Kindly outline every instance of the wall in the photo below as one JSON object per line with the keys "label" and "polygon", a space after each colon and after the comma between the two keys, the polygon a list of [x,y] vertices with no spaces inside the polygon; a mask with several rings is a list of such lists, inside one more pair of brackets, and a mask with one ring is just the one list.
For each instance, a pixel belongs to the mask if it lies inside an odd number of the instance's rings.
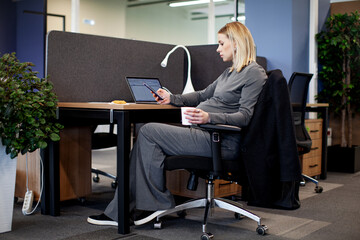
{"label": "wall", "polygon": [[[70,31],[71,29],[71,0],[48,0],[48,5],[47,9],[49,14],[54,14],[65,15],[66,20],[65,25],[65,31]],[[47,31],[55,30],[59,30],[62,31],[63,29],[63,25],[62,18],[59,17],[49,16],[47,18]]]}
{"label": "wall", "polygon": [[[125,23],[126,1],[112,0],[104,0],[100,1],[94,0],[80,0],[79,23],[79,32],[84,33],[114,37],[118,37],[125,38],[125,29],[126,21]],[[66,31],[71,31],[71,0],[48,0],[48,13],[65,15],[66,19]],[[48,31],[53,30],[62,30],[62,19],[57,17],[48,17]],[[84,24],[84,19],[93,20],[95,21],[95,25]]]}
{"label": "wall", "polygon": [[[197,20],[191,20],[189,12],[183,8],[171,8],[165,3],[156,4],[133,7],[126,7],[126,1],[110,0],[96,1],[98,0],[80,0],[79,32],[82,33],[107,36],[171,44],[194,45],[207,44],[207,19]],[[48,13],[66,15],[66,31],[71,31],[71,0],[48,0]],[[48,30],[62,30],[62,22],[60,18],[52,17],[48,17]],[[230,17],[224,17],[215,19],[215,33],[217,36],[217,30],[230,21]],[[83,23],[83,19],[91,19],[95,21],[95,25],[91,26]]]}
{"label": "wall", "polygon": [[44,25],[44,15],[25,13],[23,12],[26,11],[44,12],[44,0],[28,0],[26,1],[20,1],[16,2],[16,14],[17,18],[16,27],[16,50],[18,59],[22,62],[28,61],[35,64],[34,70],[39,72],[38,77],[44,77],[45,42]]}
{"label": "wall", "polygon": [[292,6],[292,24],[291,28],[292,32],[292,47],[291,45],[292,53],[292,62],[291,66],[290,75],[291,77],[292,72],[309,72],[309,38],[310,10],[310,6],[309,1],[299,0],[294,0]]}
{"label": "wall", "polygon": [[332,3],[331,6],[331,14],[341,14],[348,13],[356,11],[356,10],[360,12],[360,1],[346,1],[344,2],[340,2]]}
{"label": "wall", "polygon": [[303,72],[308,72],[308,37],[309,15],[309,1],[299,0],[274,0],[270,1],[264,0],[259,0],[255,1],[247,0],[245,2],[246,24],[252,33],[257,47],[257,54],[266,57],[268,61],[268,69],[281,69],[287,81],[294,71]]}
{"label": "wall", "polygon": [[16,51],[16,4],[14,3],[10,0],[4,0],[0,1],[0,54],[3,55],[4,53],[8,53]]}
{"label": "wall", "polygon": [[[274,0],[270,1],[264,0],[247,0],[245,2],[246,24],[252,33],[257,45],[257,54],[266,57],[268,61],[268,69],[273,69],[278,68],[282,70],[287,81],[293,72],[309,72],[309,43],[309,0]],[[322,26],[329,11],[330,0],[319,0],[319,27]]]}
{"label": "wall", "polygon": [[[171,8],[164,4],[156,4],[144,6],[128,8],[126,12],[126,38],[140,40],[174,44],[189,45],[200,45],[208,43],[207,23],[207,19],[197,20],[191,20],[191,19],[187,11],[183,8]],[[221,18],[216,18],[215,25],[215,33],[217,37],[217,30],[230,21],[230,17],[225,17]]]}

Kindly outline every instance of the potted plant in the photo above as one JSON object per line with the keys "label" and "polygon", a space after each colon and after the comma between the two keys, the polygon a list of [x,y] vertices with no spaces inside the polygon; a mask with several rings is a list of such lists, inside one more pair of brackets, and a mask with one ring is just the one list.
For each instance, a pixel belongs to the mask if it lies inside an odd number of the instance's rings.
{"label": "potted plant", "polygon": [[0,233],[11,230],[15,186],[16,168],[16,158],[19,154],[23,154],[47,147],[47,141],[59,141],[59,132],[62,127],[56,120],[56,114],[57,98],[55,94],[52,90],[54,85],[46,79],[37,78],[37,72],[32,71],[33,64],[28,62],[21,63],[16,57],[15,53],[10,54],[4,54],[0,59],[0,160],[0,188],[2,192],[0,200]]}
{"label": "potted plant", "polygon": [[[326,22],[326,30],[322,31],[316,35],[318,46],[318,55],[321,66],[319,77],[323,84],[323,88],[317,97],[322,102],[328,102],[330,105],[330,111],[341,118],[341,142],[340,146],[330,147],[328,157],[328,170],[334,170],[354,172],[360,169],[360,159],[356,159],[356,155],[360,154],[358,147],[353,144],[353,119],[360,110],[360,15],[357,11],[350,14],[336,14],[329,17]],[[346,166],[347,159],[350,160],[349,166]],[[349,154],[346,160],[344,157]],[[349,159],[352,155],[354,159]],[[331,159],[335,157],[338,159]]]}

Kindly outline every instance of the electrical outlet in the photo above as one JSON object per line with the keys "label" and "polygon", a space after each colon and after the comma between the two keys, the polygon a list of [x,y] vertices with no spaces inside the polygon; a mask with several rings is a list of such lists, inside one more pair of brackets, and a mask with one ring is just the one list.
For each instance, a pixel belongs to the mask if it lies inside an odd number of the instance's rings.
{"label": "electrical outlet", "polygon": [[31,191],[27,191],[25,194],[22,210],[22,212],[24,215],[28,215],[31,211],[33,202],[33,192]]}

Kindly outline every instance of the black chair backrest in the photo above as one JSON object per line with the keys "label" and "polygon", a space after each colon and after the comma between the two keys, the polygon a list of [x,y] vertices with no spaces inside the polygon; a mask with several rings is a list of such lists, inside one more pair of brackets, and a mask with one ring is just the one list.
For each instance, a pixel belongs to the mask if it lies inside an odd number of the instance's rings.
{"label": "black chair backrest", "polygon": [[308,90],[310,81],[312,78],[313,74],[306,73],[294,72],[291,77],[289,81],[288,86],[290,94],[290,100],[293,107],[293,111],[296,112],[300,112],[301,114],[301,121],[304,122],[306,105],[307,98],[308,94]]}
{"label": "black chair backrest", "polygon": [[300,148],[298,153],[303,154],[309,152],[311,148],[312,142],[310,137],[306,129],[305,124],[306,103],[307,101],[309,84],[312,78],[313,74],[305,73],[294,72],[291,77],[289,81],[288,85],[290,96],[290,100],[292,105],[295,130],[296,140],[297,140],[297,144]]}

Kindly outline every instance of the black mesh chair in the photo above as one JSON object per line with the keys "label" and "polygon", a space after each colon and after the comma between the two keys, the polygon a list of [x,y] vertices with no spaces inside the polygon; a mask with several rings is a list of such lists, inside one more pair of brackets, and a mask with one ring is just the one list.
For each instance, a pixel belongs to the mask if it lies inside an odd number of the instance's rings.
{"label": "black mesh chair", "polygon": [[[312,78],[313,74],[305,73],[294,72],[291,77],[289,81],[288,86],[290,94],[290,100],[292,105],[293,111],[294,124],[295,128],[296,141],[298,148],[299,155],[305,154],[311,151],[312,141],[308,132],[305,126],[306,102],[307,102],[308,90],[310,81]],[[315,192],[321,193],[323,189],[319,184],[317,180],[309,176],[302,174],[303,178],[301,185],[305,186],[305,180],[308,180],[316,184]]]}
{"label": "black mesh chair", "polygon": [[[110,124],[109,128],[109,132],[95,132],[96,126],[92,135],[92,149],[94,150],[108,148],[112,147],[117,146],[117,136],[114,132],[114,124]],[[116,188],[117,185],[116,178],[117,177],[112,174],[101,170],[100,169],[92,168],[90,171],[96,175],[92,177],[94,182],[99,182],[100,180],[99,175],[103,175],[104,176],[112,179],[113,180],[111,184],[112,188]]]}

